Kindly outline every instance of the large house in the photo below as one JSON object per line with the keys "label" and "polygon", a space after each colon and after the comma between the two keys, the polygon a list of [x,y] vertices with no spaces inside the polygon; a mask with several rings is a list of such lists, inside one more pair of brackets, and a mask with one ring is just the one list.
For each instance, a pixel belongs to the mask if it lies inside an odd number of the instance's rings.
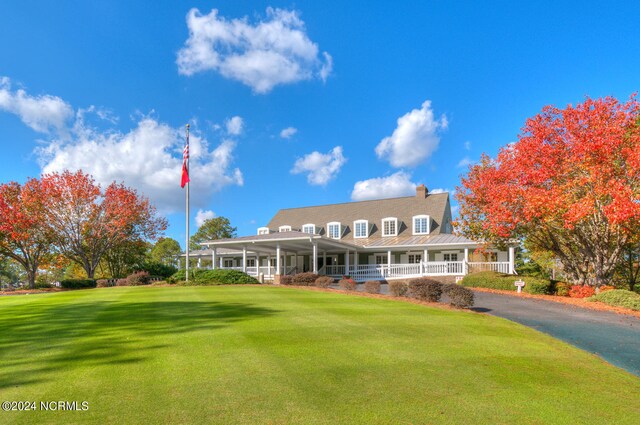
{"label": "large house", "polygon": [[204,242],[208,249],[194,252],[200,266],[205,258],[211,267],[243,270],[249,274],[278,282],[279,276],[309,271],[338,278],[348,275],[357,281],[382,280],[422,276],[461,276],[473,271],[489,270],[514,274],[514,247],[509,247],[507,252],[494,249],[483,249],[481,253],[473,253],[481,244],[452,233],[452,216],[448,193],[430,193],[423,184],[416,188],[415,196],[286,209],[279,210],[266,226],[258,228],[255,235]]}

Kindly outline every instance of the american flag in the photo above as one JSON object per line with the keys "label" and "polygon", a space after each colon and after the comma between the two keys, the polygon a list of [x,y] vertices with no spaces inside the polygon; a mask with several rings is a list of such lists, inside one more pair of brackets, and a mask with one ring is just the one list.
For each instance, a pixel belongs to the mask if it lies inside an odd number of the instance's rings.
{"label": "american flag", "polygon": [[184,188],[187,183],[190,182],[188,165],[189,155],[189,141],[188,136],[187,134],[186,144],[183,150],[183,158],[182,171],[181,184],[181,188]]}

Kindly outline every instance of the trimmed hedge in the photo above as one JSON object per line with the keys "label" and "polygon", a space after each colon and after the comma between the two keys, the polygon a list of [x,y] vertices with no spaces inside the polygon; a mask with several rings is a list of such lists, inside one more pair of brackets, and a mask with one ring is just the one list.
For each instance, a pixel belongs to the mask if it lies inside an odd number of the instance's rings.
{"label": "trimmed hedge", "polygon": [[174,274],[178,272],[177,268],[173,266],[160,263],[152,262],[148,262],[150,263],[145,263],[141,266],[140,271],[144,271],[148,272],[152,276],[156,276],[166,278],[173,276]]}
{"label": "trimmed hedge", "polygon": [[131,286],[129,280],[126,278],[121,278],[116,281],[116,286]]}
{"label": "trimmed hedge", "polygon": [[98,279],[96,283],[96,287],[101,288],[108,287],[108,280],[106,279]]}
{"label": "trimmed hedge", "polygon": [[290,275],[281,275],[280,278],[280,284],[283,285],[293,285],[293,277]]}
{"label": "trimmed hedge", "polygon": [[609,305],[632,309],[633,310],[640,311],[640,294],[631,291],[619,289],[612,290],[608,290],[588,298],[589,301],[599,301]]}
{"label": "trimmed hedge", "polygon": [[334,283],[334,279],[332,277],[328,276],[320,276],[315,280],[314,285],[314,286],[322,288],[328,288]]}
{"label": "trimmed hedge", "polygon": [[[213,285],[236,284],[256,284],[259,282],[254,278],[239,270],[221,269],[215,269],[213,270],[198,270],[190,271],[189,285]],[[170,283],[186,281],[186,275],[184,270],[180,270],[166,280]]]}
{"label": "trimmed hedge", "polygon": [[426,277],[419,278],[413,279],[408,282],[408,292],[411,297],[425,301],[434,302],[438,302],[443,292],[443,284],[433,279]]}
{"label": "trimmed hedge", "polygon": [[96,280],[92,279],[66,279],[60,281],[60,287],[67,289],[75,289],[96,288]]}
{"label": "trimmed hedge", "polygon": [[470,274],[465,276],[461,283],[464,287],[473,287],[514,291],[518,290],[514,284],[516,280],[523,280],[525,283],[524,292],[535,294],[554,294],[554,286],[551,281],[545,279],[529,276],[519,276],[499,273],[488,271]]}
{"label": "trimmed hedge", "polygon": [[474,294],[470,289],[460,285],[456,284],[446,284],[443,288],[445,293],[447,294],[450,300],[450,305],[460,308],[471,308],[474,304]]}
{"label": "trimmed hedge", "polygon": [[406,282],[402,281],[389,281],[388,285],[389,289],[389,293],[393,296],[397,297],[401,297],[406,296],[408,290],[408,286]]}
{"label": "trimmed hedge", "polygon": [[145,271],[140,271],[142,272],[137,272],[130,275],[126,278],[129,284],[129,286],[137,286],[148,285],[150,282],[150,277],[149,273]]}
{"label": "trimmed hedge", "polygon": [[368,293],[374,294],[378,294],[380,293],[381,285],[380,281],[366,281],[364,284],[364,291]]}
{"label": "trimmed hedge", "polygon": [[292,280],[294,285],[309,286],[315,283],[319,276],[317,274],[310,272],[306,272],[302,273],[298,273],[292,276]]}
{"label": "trimmed hedge", "polygon": [[356,291],[357,285],[357,284],[354,280],[350,279],[342,279],[339,281],[339,285],[343,290],[350,291]]}

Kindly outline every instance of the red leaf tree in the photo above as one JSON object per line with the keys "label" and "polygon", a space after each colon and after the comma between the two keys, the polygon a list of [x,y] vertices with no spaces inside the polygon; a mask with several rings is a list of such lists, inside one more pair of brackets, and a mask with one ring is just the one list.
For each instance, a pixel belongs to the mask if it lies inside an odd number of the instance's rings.
{"label": "red leaf tree", "polygon": [[499,244],[510,238],[524,238],[533,249],[552,252],[563,264],[566,273],[577,283],[591,282],[599,286],[609,281],[625,247],[637,238],[640,220],[640,106],[634,95],[624,104],[611,97],[594,100],[587,98],[583,103],[563,109],[547,106],[537,115],[527,120],[517,142],[502,148],[495,159],[483,156],[479,164],[472,166],[457,189],[456,197],[460,205],[459,231],[469,237]]}
{"label": "red leaf tree", "polygon": [[82,266],[89,278],[93,278],[102,257],[110,250],[130,241],[154,239],[167,227],[166,219],[156,216],[156,211],[146,198],[140,196],[134,190],[114,182],[103,191],[91,176],[80,171],[73,173],[67,172],[44,175],[41,180],[44,198],[48,206],[46,213],[46,224],[52,235],[54,244],[61,254]]}
{"label": "red leaf tree", "polygon": [[26,272],[29,287],[34,288],[37,271],[40,265],[51,252],[51,235],[43,225],[45,214],[45,205],[39,180],[31,179],[24,185],[12,182],[0,185],[0,254],[10,257],[22,266]]}

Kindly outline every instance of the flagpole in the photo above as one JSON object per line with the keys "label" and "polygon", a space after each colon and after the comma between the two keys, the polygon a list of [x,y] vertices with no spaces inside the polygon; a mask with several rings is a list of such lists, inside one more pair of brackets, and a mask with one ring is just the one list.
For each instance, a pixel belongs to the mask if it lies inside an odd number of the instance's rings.
{"label": "flagpole", "polygon": [[[189,188],[190,184],[187,180],[186,187],[186,268],[186,281],[189,282],[189,263],[190,243],[190,239],[189,220],[190,216],[189,205]],[[190,125],[186,123],[186,145],[188,150],[189,140],[189,133]],[[187,157],[187,171],[189,168],[189,157]]]}

